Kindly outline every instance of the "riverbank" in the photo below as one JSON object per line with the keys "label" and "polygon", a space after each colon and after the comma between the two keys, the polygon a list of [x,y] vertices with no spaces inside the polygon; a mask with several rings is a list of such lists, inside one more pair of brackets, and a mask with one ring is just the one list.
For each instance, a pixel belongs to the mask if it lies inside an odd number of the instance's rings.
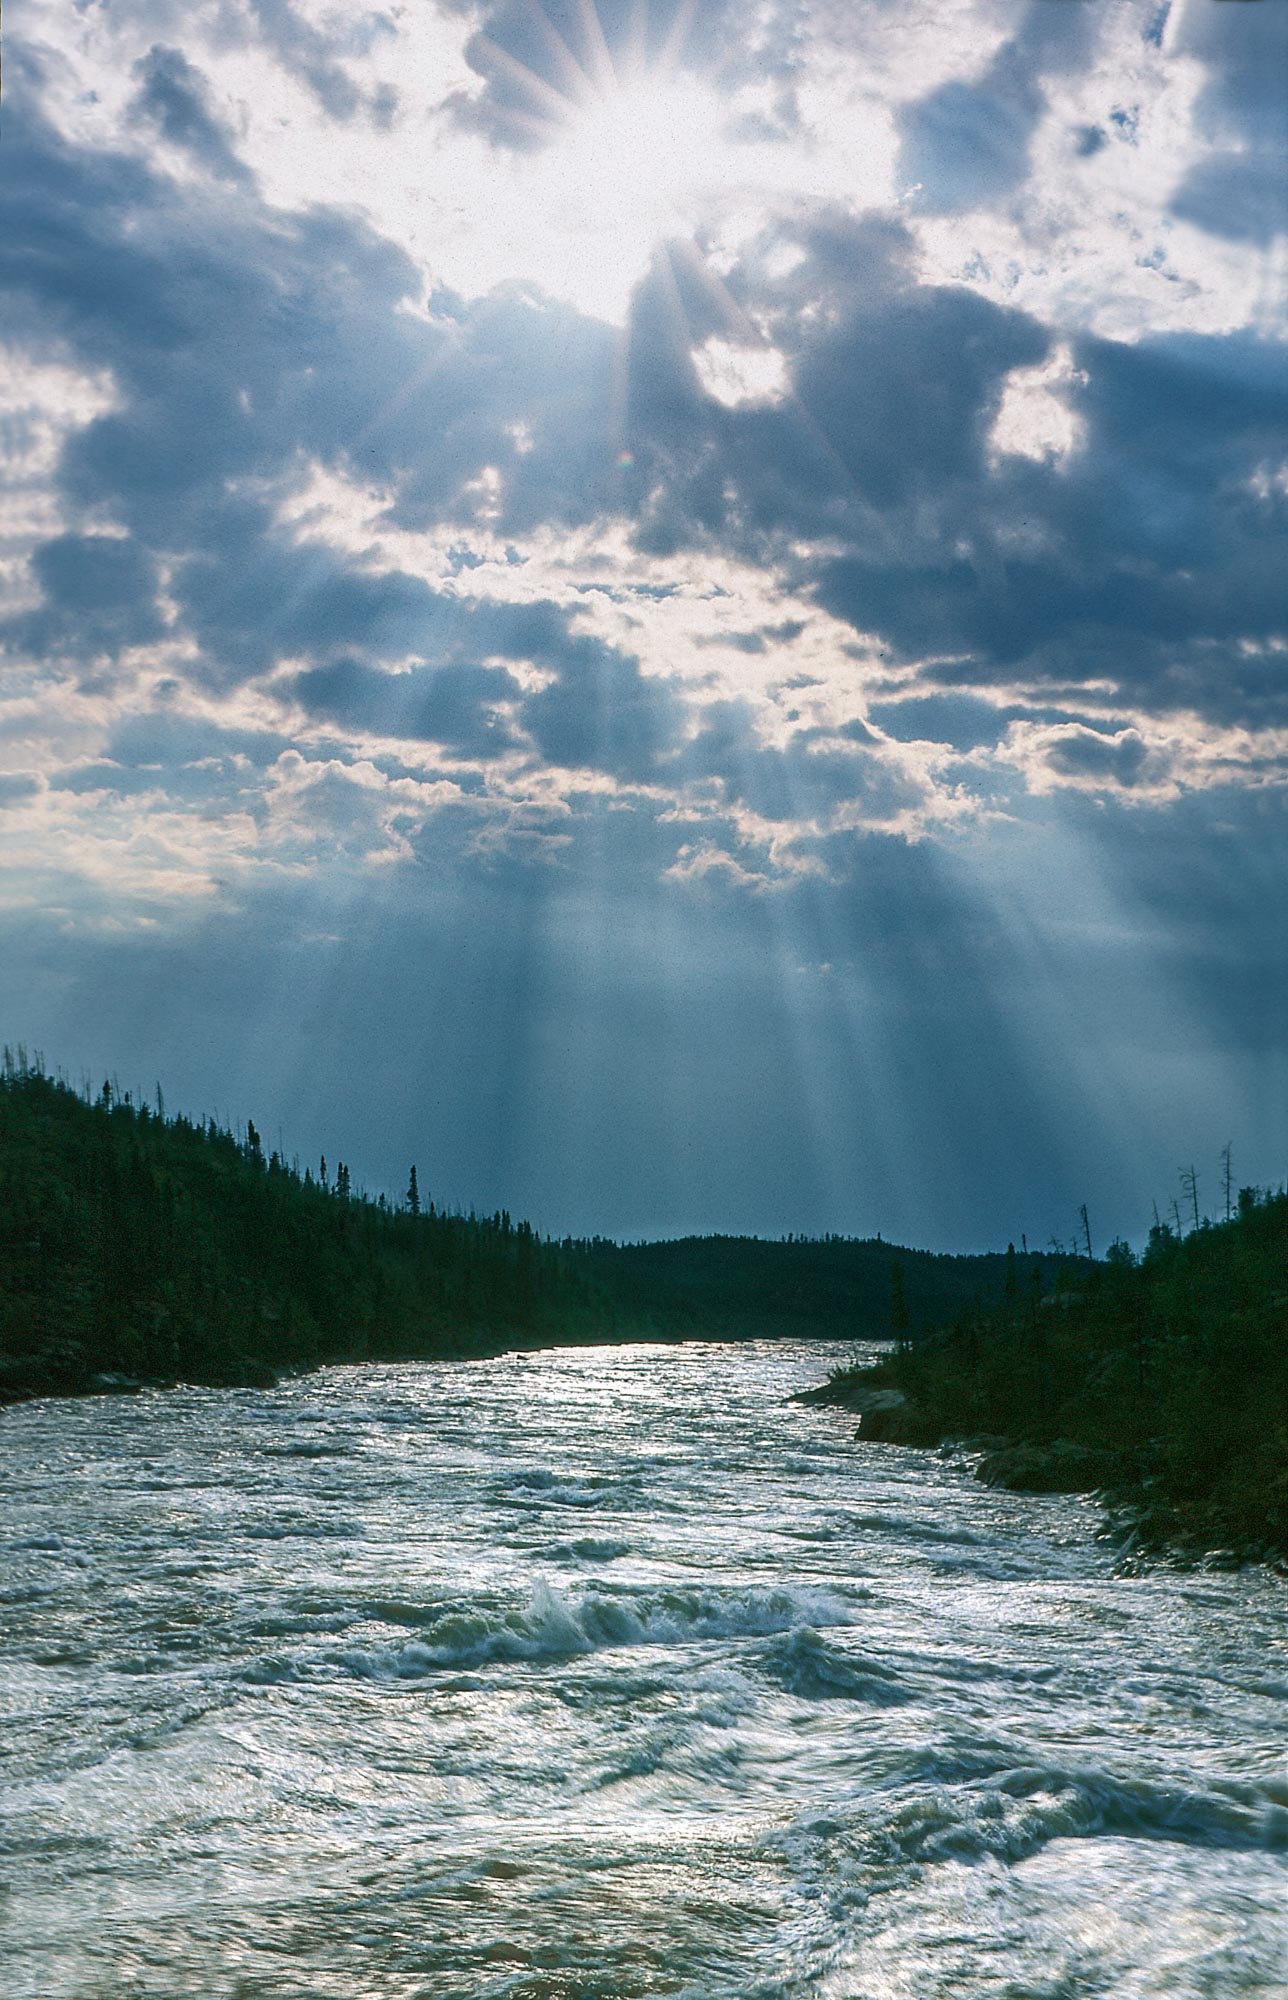
{"label": "riverbank", "polygon": [[980,1483],[993,1489],[1036,1496],[1094,1495],[1102,1504],[1105,1522],[1127,1552],[1138,1550],[1187,1558],[1203,1557],[1235,1562],[1266,1562],[1278,1567],[1288,1564],[1288,1532],[1248,1536],[1232,1532],[1228,1514],[1221,1508],[1183,1507],[1157,1488],[1157,1480],[1140,1458],[1060,1436],[1042,1442],[992,1433],[974,1434],[950,1425],[895,1387],[896,1372],[888,1362],[839,1372],[824,1383],[794,1395],[795,1402],[840,1409],[859,1416],[854,1438],[863,1443],[895,1444],[958,1458]]}
{"label": "riverbank", "polygon": [[1288,1548],[1288,1196],[1244,1189],[1237,1215],[1182,1237],[1157,1228],[1142,1260],[1121,1248],[1076,1293],[1026,1294],[1022,1271],[1002,1312],[960,1318],[952,1327],[894,1348],[875,1365],[840,1370],[802,1399],[854,1412],[860,1440],[963,1451],[982,1483],[1020,1493],[1098,1493],[1126,1539],[1181,1551],[1223,1551],[1243,1559],[1284,1561]]}
{"label": "riverbank", "polygon": [[328,1366],[380,1364],[395,1361],[449,1362],[487,1360],[540,1347],[544,1342],[489,1336],[481,1331],[469,1337],[442,1338],[422,1355],[403,1351],[387,1356],[365,1352],[334,1352],[311,1362],[276,1367],[247,1355],[227,1355],[220,1365],[165,1374],[135,1374],[107,1366],[84,1343],[65,1341],[55,1348],[17,1355],[0,1353],[0,1411],[41,1399],[133,1395],[147,1391],[192,1388],[229,1389],[270,1389]]}

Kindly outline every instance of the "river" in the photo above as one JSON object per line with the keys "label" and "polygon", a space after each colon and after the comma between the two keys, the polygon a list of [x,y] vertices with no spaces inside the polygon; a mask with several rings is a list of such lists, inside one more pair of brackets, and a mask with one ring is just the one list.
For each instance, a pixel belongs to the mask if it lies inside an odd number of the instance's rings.
{"label": "river", "polygon": [[268,1391],[187,1390],[21,1405],[0,1416],[0,1939],[5,2000],[728,2000],[1215,2000],[1288,1994],[1288,1586],[1266,1570],[1117,1573],[1091,1501],[992,1494],[934,1454],[854,1444],[852,1417],[786,1401],[825,1373],[840,1349],[760,1343],[566,1350],[466,1364],[330,1369]]}

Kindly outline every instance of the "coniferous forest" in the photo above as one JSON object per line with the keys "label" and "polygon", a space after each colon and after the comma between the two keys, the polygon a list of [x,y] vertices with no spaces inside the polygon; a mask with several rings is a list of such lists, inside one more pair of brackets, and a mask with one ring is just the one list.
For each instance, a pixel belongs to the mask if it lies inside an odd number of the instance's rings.
{"label": "coniferous forest", "polygon": [[411,1184],[401,1204],[369,1199],[353,1188],[344,1162],[303,1169],[266,1150],[252,1121],[241,1137],[215,1122],[171,1116],[106,1084],[92,1097],[7,1051],[0,1086],[0,1245],[5,1275],[0,1300],[0,1398],[114,1385],[110,1377],[219,1384],[245,1383],[329,1361],[482,1351],[592,1329],[603,1311],[588,1272],[522,1222],[446,1212]]}

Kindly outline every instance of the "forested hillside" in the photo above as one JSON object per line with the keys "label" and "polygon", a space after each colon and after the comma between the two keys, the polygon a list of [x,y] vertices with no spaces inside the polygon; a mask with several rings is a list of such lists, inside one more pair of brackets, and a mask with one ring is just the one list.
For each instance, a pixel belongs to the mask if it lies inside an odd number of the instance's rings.
{"label": "forested hillside", "polygon": [[102,1376],[240,1384],[327,1360],[436,1354],[589,1335],[604,1322],[604,1305],[585,1266],[504,1213],[484,1218],[447,1213],[410,1196],[398,1209],[355,1193],[344,1164],[302,1172],[265,1150],[252,1122],[241,1139],[212,1121],[193,1122],[117,1095],[109,1082],[93,1100],[6,1050],[0,1087],[0,1399],[89,1388]]}

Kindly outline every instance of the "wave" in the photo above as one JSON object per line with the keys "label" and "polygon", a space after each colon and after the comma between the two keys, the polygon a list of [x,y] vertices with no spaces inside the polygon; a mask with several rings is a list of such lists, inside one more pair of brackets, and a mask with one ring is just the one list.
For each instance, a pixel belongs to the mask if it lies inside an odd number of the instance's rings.
{"label": "wave", "polygon": [[567,1658],[623,1647],[670,1646],[725,1638],[769,1636],[804,1625],[841,1625],[853,1622],[854,1608],[831,1593],[778,1587],[734,1590],[666,1589],[634,1596],[592,1589],[570,1598],[540,1581],[523,1609],[451,1612],[435,1620],[418,1640],[402,1645],[347,1649],[330,1657],[336,1665],[362,1677],[377,1680],[418,1678],[443,1668]]}
{"label": "wave", "polygon": [[852,1513],[847,1518],[848,1528],[876,1532],[893,1536],[906,1546],[922,1542],[934,1545],[958,1545],[968,1547],[989,1547],[985,1537],[967,1527],[947,1526],[915,1516],[888,1511],[868,1511],[861,1513]]}
{"label": "wave", "polygon": [[260,1447],[261,1457],[280,1459],[306,1459],[311,1460],[335,1457],[348,1457],[352,1455],[352,1444],[311,1439],[290,1440],[284,1444]]}
{"label": "wave", "polygon": [[605,1475],[571,1470],[557,1473],[547,1468],[531,1467],[509,1471],[492,1483],[492,1498],[500,1506],[533,1509],[551,1507],[586,1509],[599,1507],[620,1508],[624,1501],[630,1506],[638,1503],[639,1478],[620,1474]]}
{"label": "wave", "polygon": [[612,1561],[631,1552],[631,1544],[624,1540],[602,1537],[580,1537],[570,1541],[553,1544],[543,1552],[552,1561],[572,1561],[598,1563]]}
{"label": "wave", "polygon": [[872,1858],[923,1863],[950,1860],[969,1862],[990,1858],[1011,1862],[1023,1860],[1055,1839],[1115,1836],[1157,1840],[1186,1846],[1281,1852],[1288,1850],[1288,1802],[1283,1785],[1227,1782],[1200,1791],[1183,1783],[1119,1776],[1102,1771],[1032,1765],[996,1773],[989,1780],[962,1788],[938,1786],[907,1801],[860,1842]]}
{"label": "wave", "polygon": [[828,1642],[812,1627],[798,1627],[767,1645],[758,1663],[762,1673],[788,1693],[811,1700],[840,1700],[866,1702],[878,1706],[898,1706],[915,1699],[912,1693],[887,1666],[867,1655],[849,1652]]}
{"label": "wave", "polygon": [[364,1535],[365,1531],[362,1522],[346,1519],[311,1518],[301,1515],[290,1517],[281,1517],[250,1523],[241,1528],[240,1532],[246,1539],[274,1541],[299,1538],[304,1539],[354,1539]]}

